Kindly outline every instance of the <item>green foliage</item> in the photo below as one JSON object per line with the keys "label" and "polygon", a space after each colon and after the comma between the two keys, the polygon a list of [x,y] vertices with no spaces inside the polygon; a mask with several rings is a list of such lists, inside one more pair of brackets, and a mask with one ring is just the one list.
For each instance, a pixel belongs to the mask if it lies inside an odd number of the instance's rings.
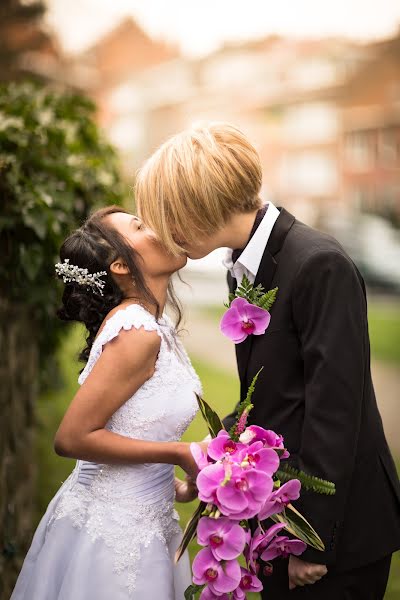
{"label": "green foliage", "polygon": [[203,585],[191,584],[185,591],[184,596],[185,600],[193,600],[195,597],[205,586]]}
{"label": "green foliage", "polygon": [[277,523],[284,523],[287,531],[304,542],[308,545],[318,550],[323,551],[325,547],[320,537],[310,524],[290,503],[285,508],[283,512],[278,514],[273,515],[269,518]]}
{"label": "green foliage", "polygon": [[234,293],[229,293],[229,302],[225,306],[229,308],[233,300],[238,297],[244,298],[250,303],[269,311],[276,299],[278,288],[275,288],[266,292],[261,284],[254,287],[246,276],[247,275],[243,275],[242,282],[237,288]]}
{"label": "green foliage", "polygon": [[253,378],[251,383],[248,389],[246,397],[239,405],[237,410],[236,421],[229,431],[229,435],[234,441],[238,441],[241,432],[238,433],[237,430],[238,423],[241,417],[246,410],[246,420],[250,411],[253,407],[253,404],[251,403],[251,399],[254,392],[256,383],[260,374],[264,367],[263,366],[256,374]]}
{"label": "green foliage", "polygon": [[269,311],[276,299],[278,288],[276,287],[264,294],[259,298],[259,302],[258,306],[259,306],[264,309]]}
{"label": "green foliage", "polygon": [[198,506],[189,520],[183,533],[182,539],[180,544],[176,552],[175,557],[175,562],[178,562],[181,557],[190,543],[195,538],[197,530],[197,526],[200,519],[203,513],[207,506],[205,502],[201,501]]}
{"label": "green foliage", "polygon": [[11,301],[22,303],[29,309],[33,322],[38,325],[40,353],[43,365],[47,365],[56,345],[62,326],[55,318],[55,311],[59,302],[61,287],[54,276],[54,264],[57,260],[60,246],[67,235],[82,222],[92,207],[122,202],[124,190],[119,182],[115,151],[102,138],[94,121],[94,106],[91,101],[77,94],[56,92],[27,82],[0,86],[0,234],[0,250],[2,258],[0,269],[0,286]]}
{"label": "green foliage", "polygon": [[378,302],[373,299],[369,302],[368,309],[368,315],[369,331],[371,342],[371,350],[374,358],[395,365],[400,365],[400,307],[399,302],[394,299],[392,302]]}
{"label": "green foliage", "polygon": [[219,431],[224,428],[223,424],[216,412],[214,411],[202,397],[196,394],[197,399],[200,410],[203,417],[207,425],[210,435],[214,438],[217,436]]}
{"label": "green foliage", "polygon": [[280,468],[275,474],[278,479],[283,483],[287,482],[293,479],[297,479],[301,482],[302,488],[317,493],[327,495],[334,495],[336,490],[334,483],[322,479],[308,474],[285,463],[283,463]]}

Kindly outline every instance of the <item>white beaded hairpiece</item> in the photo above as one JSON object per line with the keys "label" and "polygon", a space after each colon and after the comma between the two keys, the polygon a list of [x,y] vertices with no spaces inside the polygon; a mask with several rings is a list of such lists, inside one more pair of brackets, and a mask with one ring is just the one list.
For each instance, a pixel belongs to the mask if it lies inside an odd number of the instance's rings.
{"label": "white beaded hairpiece", "polygon": [[87,268],[82,268],[75,265],[69,265],[69,259],[65,258],[63,263],[56,263],[55,268],[57,275],[61,276],[64,282],[64,283],[73,282],[86,286],[93,291],[98,291],[103,297],[103,290],[105,283],[99,278],[103,275],[107,275],[107,271],[102,271],[94,273],[89,273]]}

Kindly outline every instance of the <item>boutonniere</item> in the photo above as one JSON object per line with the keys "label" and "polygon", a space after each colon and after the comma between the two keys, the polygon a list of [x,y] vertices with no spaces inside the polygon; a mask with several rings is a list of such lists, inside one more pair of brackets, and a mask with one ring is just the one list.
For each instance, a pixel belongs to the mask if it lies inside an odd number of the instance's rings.
{"label": "boutonniere", "polygon": [[271,316],[269,311],[275,301],[278,289],[277,287],[266,292],[261,284],[254,287],[244,274],[241,283],[233,293],[229,294],[229,302],[224,304],[228,309],[223,316],[220,323],[220,328],[223,334],[237,344],[242,342],[250,335],[262,335],[266,330],[270,323]]}

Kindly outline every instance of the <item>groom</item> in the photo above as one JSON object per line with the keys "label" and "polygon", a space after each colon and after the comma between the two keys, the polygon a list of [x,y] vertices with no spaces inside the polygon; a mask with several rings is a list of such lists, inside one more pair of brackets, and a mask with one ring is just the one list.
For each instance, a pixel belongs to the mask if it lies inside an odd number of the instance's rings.
{"label": "groom", "polygon": [[[260,284],[266,289],[279,288],[277,299],[271,310],[271,325],[263,335],[250,337],[235,346],[242,400],[255,373],[264,366],[253,397],[254,406],[249,421],[282,434],[290,454],[289,464],[336,484],[336,495],[326,496],[303,492],[295,505],[314,527],[326,545],[323,552],[308,548],[302,556],[276,560],[272,576],[264,579],[263,597],[272,600],[298,598],[321,600],[380,600],[384,596],[393,552],[400,548],[400,487],[394,463],[385,438],[371,380],[365,284],[357,268],[336,240],[303,224],[283,208],[277,208],[270,202],[263,206],[259,197],[262,175],[258,153],[239,129],[226,123],[213,123],[184,131],[164,143],[143,166],[137,178],[136,197],[141,217],[158,235],[171,252],[186,251],[190,258],[200,258],[219,247],[231,248],[225,261],[231,293],[245,274],[255,285]],[[228,429],[235,418],[233,413],[223,420]]]}

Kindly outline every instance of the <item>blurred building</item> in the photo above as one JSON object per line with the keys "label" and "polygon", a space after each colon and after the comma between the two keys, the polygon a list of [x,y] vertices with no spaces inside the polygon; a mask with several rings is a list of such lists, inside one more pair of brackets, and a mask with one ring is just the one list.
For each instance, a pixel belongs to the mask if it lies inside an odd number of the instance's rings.
{"label": "blurred building", "polygon": [[340,99],[349,78],[364,61],[364,54],[356,44],[341,39],[325,39],[321,40],[283,40],[275,52],[279,51],[278,70],[274,77],[275,85],[257,107],[262,116],[264,134],[261,154],[270,193],[277,203],[283,204],[293,210],[308,222],[314,222],[322,208],[332,207],[343,201],[340,158],[341,132]]}
{"label": "blurred building", "polygon": [[355,75],[348,84],[341,100],[342,133],[341,157],[344,199],[362,211],[381,215],[400,225],[400,34],[397,38],[376,44],[370,46],[371,58]]}
{"label": "blurred building", "polygon": [[62,53],[56,38],[44,29],[41,21],[45,8],[41,1],[29,6],[8,0],[4,0],[0,9],[0,38],[1,42],[0,51],[0,80],[5,81],[17,80],[27,76],[39,78],[47,77],[49,73],[61,59]]}
{"label": "blurred building", "polygon": [[126,112],[131,113],[137,103],[134,90],[126,89],[126,84],[133,80],[140,79],[144,71],[151,70],[154,66],[172,61],[179,55],[176,47],[154,40],[144,32],[132,18],[126,18],[114,29],[101,38],[74,61],[97,75],[93,86],[88,86],[87,90],[95,101],[98,107],[98,116],[99,122],[108,133],[111,139],[122,151],[126,144],[124,137],[130,135],[130,142],[129,146],[131,150],[137,145],[139,135],[136,125],[130,120],[126,121]]}
{"label": "blurred building", "polygon": [[[112,140],[121,149],[127,170],[131,173],[166,138],[197,120],[214,119],[232,121],[242,127],[254,142],[261,155],[265,174],[265,195],[296,210],[307,222],[316,222],[320,214],[338,208],[371,210],[398,218],[400,201],[399,144],[400,37],[380,43],[361,45],[344,39],[292,40],[274,36],[246,43],[227,45],[203,59],[190,60],[164,47],[141,33],[137,26],[125,23],[97,45],[96,54],[103,86],[101,119]],[[122,68],[116,67],[119,55],[123,55]],[[131,51],[126,51],[129,38]]]}
{"label": "blurred building", "polygon": [[15,81],[28,79],[46,83],[58,88],[84,92],[88,92],[92,89],[97,78],[97,72],[65,55],[56,35],[47,29],[43,23],[42,18],[45,8],[44,4],[40,1],[29,3],[4,0],[0,5],[0,81]]}

